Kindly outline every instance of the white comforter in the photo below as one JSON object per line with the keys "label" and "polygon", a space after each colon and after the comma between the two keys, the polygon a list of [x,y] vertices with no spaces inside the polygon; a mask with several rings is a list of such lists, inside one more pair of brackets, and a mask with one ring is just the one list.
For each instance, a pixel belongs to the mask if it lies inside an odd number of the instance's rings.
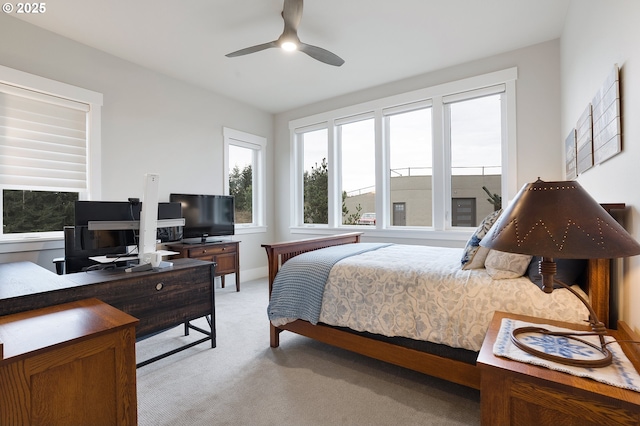
{"label": "white comforter", "polygon": [[503,311],[577,323],[588,319],[588,311],[568,290],[556,290],[548,295],[526,277],[513,279],[493,280],[484,269],[462,270],[459,264],[463,249],[405,245],[392,245],[387,247],[341,260],[332,268],[324,293],[320,322],[388,336],[400,336],[479,351],[494,311]]}

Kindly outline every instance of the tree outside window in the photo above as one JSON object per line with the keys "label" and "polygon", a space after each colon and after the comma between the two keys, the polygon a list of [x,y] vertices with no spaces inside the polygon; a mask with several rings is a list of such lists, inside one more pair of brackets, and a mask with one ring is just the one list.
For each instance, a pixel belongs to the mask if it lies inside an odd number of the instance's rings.
{"label": "tree outside window", "polygon": [[64,226],[74,225],[74,213],[75,203],[78,199],[78,193],[66,192],[57,192],[22,190],[3,190],[3,234],[14,234],[40,232],[62,231]]}
{"label": "tree outside window", "polygon": [[252,151],[251,149],[231,145],[229,148],[229,162],[232,167],[229,173],[229,194],[234,196],[235,214],[235,222],[240,224],[253,223],[253,184]]}

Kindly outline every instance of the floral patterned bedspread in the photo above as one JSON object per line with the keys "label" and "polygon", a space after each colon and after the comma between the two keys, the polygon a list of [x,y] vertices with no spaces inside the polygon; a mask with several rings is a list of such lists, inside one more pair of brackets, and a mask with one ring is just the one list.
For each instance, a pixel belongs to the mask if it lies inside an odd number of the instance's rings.
{"label": "floral patterned bedspread", "polygon": [[493,280],[484,269],[462,270],[460,264],[463,249],[409,245],[392,245],[377,250],[343,259],[332,268],[325,288],[320,322],[388,336],[400,336],[479,351],[493,314],[496,310],[576,323],[586,320],[589,312],[568,290],[556,290],[548,295],[526,277],[511,279]]}

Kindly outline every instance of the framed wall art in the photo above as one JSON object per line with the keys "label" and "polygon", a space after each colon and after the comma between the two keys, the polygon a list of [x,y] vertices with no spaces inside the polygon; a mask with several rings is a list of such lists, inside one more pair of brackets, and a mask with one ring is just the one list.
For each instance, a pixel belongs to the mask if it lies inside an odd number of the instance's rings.
{"label": "framed wall art", "polygon": [[616,64],[613,70],[607,77],[604,83],[592,101],[593,139],[593,148],[594,164],[599,164],[621,152],[622,148],[621,131],[620,106],[619,70]]}
{"label": "framed wall art", "polygon": [[577,175],[584,172],[593,166],[593,148],[592,125],[591,105],[589,104],[580,117],[577,123],[576,130],[576,144],[577,166]]}
{"label": "framed wall art", "polygon": [[572,129],[569,134],[565,140],[565,160],[566,165],[565,172],[567,180],[574,180],[577,176],[577,161],[576,138],[576,130]]}

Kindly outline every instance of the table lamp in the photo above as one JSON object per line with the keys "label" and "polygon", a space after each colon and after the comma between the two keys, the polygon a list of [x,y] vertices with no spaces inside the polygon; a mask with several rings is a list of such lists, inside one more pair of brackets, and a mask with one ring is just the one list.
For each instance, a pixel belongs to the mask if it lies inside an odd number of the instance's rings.
{"label": "table lamp", "polygon": [[[538,327],[522,327],[514,329],[511,336],[512,342],[519,348],[538,357],[568,365],[587,367],[603,367],[611,364],[612,356],[605,343],[606,327],[598,318],[587,300],[569,286],[555,278],[557,268],[554,258],[569,259],[597,259],[627,257],[640,254],[640,244],[601,206],[575,181],[545,182],[539,179],[535,182],[524,185],[515,198],[505,210],[480,243],[484,247],[500,251],[538,256],[542,258],[539,267],[544,292],[551,293],[555,285],[567,289],[580,299],[590,312],[589,322],[594,332],[557,333]],[[532,332],[556,336],[560,335],[593,348],[601,354],[601,359],[575,359],[540,351],[524,343],[518,336],[522,334]],[[578,336],[598,335],[600,343],[599,347]]]}

